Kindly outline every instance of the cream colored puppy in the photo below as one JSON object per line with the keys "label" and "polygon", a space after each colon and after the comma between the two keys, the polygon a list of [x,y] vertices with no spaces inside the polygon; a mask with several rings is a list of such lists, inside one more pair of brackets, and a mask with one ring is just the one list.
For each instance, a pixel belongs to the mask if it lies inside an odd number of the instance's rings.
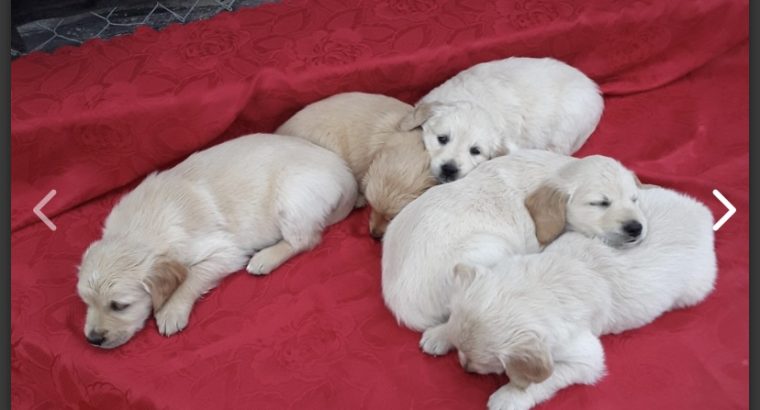
{"label": "cream colored puppy", "polygon": [[276,130],[277,134],[299,136],[335,152],[347,162],[359,184],[360,195],[356,207],[364,206],[365,199],[371,205],[370,234],[377,238],[382,237],[389,221],[406,205],[436,182],[430,170],[428,156],[422,143],[421,132],[417,130],[401,131],[398,126],[401,119],[412,111],[413,107],[396,99],[381,95],[356,92],[349,92],[335,95],[311,104],[297,113]]}
{"label": "cream colored puppy", "polygon": [[[636,247],[622,251],[608,247],[602,241],[576,233],[565,233],[539,254],[519,256],[504,254],[502,259],[490,267],[460,264],[454,268],[454,292],[449,320],[444,324],[428,329],[422,337],[421,346],[426,353],[439,355],[457,347],[461,365],[469,371],[480,373],[506,373],[511,381],[489,397],[488,408],[494,410],[523,410],[549,399],[559,390],[573,384],[594,384],[605,374],[604,353],[599,337],[604,334],[621,332],[648,324],[666,311],[698,304],[713,290],[717,272],[711,213],[703,204],[670,190],[656,188],[641,191],[641,207],[649,223],[649,235]],[[504,246],[499,238],[493,238],[492,247]]]}
{"label": "cream colored puppy", "polygon": [[636,202],[639,191],[635,175],[613,159],[601,156],[591,156],[579,159],[539,150],[521,150],[513,154],[484,163],[463,179],[434,187],[403,209],[391,223],[384,238],[382,261],[382,285],[385,302],[401,324],[416,330],[423,330],[446,321],[453,279],[451,269],[456,262],[461,262],[463,249],[478,241],[477,234],[488,234],[502,237],[507,249],[481,246],[477,255],[470,255],[474,262],[484,263],[503,252],[518,254],[539,252],[541,245],[549,244],[567,228],[591,237],[597,237],[612,247],[631,247],[646,237],[646,221]]}
{"label": "cream colored puppy", "polygon": [[552,58],[511,58],[478,64],[459,73],[431,91],[418,102],[414,111],[403,120],[402,128],[410,130],[421,126],[425,146],[430,156],[431,168],[441,182],[453,181],[467,174],[479,164],[491,158],[503,155],[520,148],[542,149],[569,155],[578,150],[596,128],[602,114],[604,103],[597,85],[579,70]]}
{"label": "cream colored puppy", "polygon": [[324,228],[344,218],[351,211],[357,195],[356,183],[344,162],[332,152],[295,137],[260,134],[237,138],[192,155],[174,168],[150,175],[131,192],[122,198],[106,219],[102,238],[91,245],[85,253],[79,270],[78,293],[88,307],[84,332],[89,343],[104,348],[113,348],[126,342],[140,329],[153,310],[160,333],[169,337],[185,328],[195,301],[226,276],[244,267],[252,274],[267,274],[291,257],[316,245]]}

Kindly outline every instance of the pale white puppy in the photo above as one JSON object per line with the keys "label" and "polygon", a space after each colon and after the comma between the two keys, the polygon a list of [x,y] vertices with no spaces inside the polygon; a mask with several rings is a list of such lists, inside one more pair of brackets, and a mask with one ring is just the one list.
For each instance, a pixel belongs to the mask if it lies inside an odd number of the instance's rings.
{"label": "pale white puppy", "polygon": [[275,133],[301,137],[339,154],[349,165],[359,185],[360,195],[356,206],[363,206],[366,199],[372,208],[369,223],[370,234],[377,239],[382,237],[389,222],[406,205],[437,182],[429,167],[429,159],[422,142],[421,131],[417,129],[402,131],[399,126],[401,120],[413,110],[412,106],[396,99],[382,95],[357,92],[348,92],[335,95],[313,103],[300,110],[277,129]]}
{"label": "pale white puppy", "polygon": [[578,150],[595,129],[601,117],[604,103],[597,84],[579,70],[552,58],[527,58],[513,57],[475,65],[459,73],[428,93],[416,104],[415,111],[406,117],[401,127],[405,129],[422,128],[425,147],[429,154],[433,172],[441,182],[453,181],[467,174],[479,164],[491,158],[503,155],[520,148],[542,149],[569,155]]}
{"label": "pale white puppy", "polygon": [[186,327],[193,304],[200,296],[214,287],[222,278],[244,267],[252,274],[267,274],[291,257],[316,245],[325,227],[342,219],[352,210],[357,193],[356,183],[345,163],[335,154],[304,140],[293,137],[260,134],[237,138],[192,155],[174,168],[150,175],[131,192],[122,198],[106,219],[102,238],[91,245],[85,253],[79,270],[78,293],[88,307],[84,332],[89,343],[104,348],[113,348],[126,342],[140,329],[153,310],[160,333],[169,336]]}
{"label": "pale white puppy", "polygon": [[[600,156],[591,156],[580,159],[540,150],[521,150],[513,154],[486,162],[462,180],[433,187],[402,210],[391,223],[384,238],[382,260],[382,286],[385,303],[402,324],[418,331],[442,323],[447,318],[450,293],[452,289],[452,266],[461,260],[462,251],[472,240],[475,233],[493,234],[503,238],[508,252],[518,254],[537,252],[567,229],[600,239],[614,247],[631,247],[646,236],[646,221],[636,202],[639,191],[638,181],[633,173],[611,158]],[[482,246],[478,255],[470,255],[477,261],[491,258],[493,247]]]}
{"label": "pale white puppy", "polygon": [[[645,325],[669,310],[691,306],[703,300],[713,288],[717,272],[711,213],[703,204],[676,192],[660,188],[641,190],[640,205],[649,223],[649,234],[637,247],[621,250],[606,246],[602,241],[575,233],[565,233],[539,254],[516,256],[505,253],[500,261],[490,267],[458,263],[454,268],[455,288],[448,322],[427,330],[420,341],[424,352],[439,355],[457,347],[461,365],[469,371],[480,373],[506,373],[511,381],[489,397],[488,408],[494,410],[512,410],[527,409],[552,397],[558,390],[573,384],[594,384],[605,374],[604,353],[599,338],[602,334],[618,333]],[[498,247],[502,239],[494,237],[491,246]]]}

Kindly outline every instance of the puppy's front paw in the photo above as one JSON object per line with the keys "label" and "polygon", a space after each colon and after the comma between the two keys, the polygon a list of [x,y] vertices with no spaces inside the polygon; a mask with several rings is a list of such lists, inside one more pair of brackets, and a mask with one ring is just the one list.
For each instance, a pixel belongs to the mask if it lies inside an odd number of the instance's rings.
{"label": "puppy's front paw", "polygon": [[490,396],[488,403],[488,410],[528,410],[535,405],[533,398],[524,390],[507,384],[499,389]]}
{"label": "puppy's front paw", "polygon": [[445,327],[442,325],[430,328],[429,328],[424,332],[420,341],[420,348],[426,353],[434,356],[445,355],[452,347],[451,343],[448,340],[445,333]]}
{"label": "puppy's front paw", "polygon": [[169,305],[167,304],[158,311],[155,315],[155,317],[160,334],[168,337],[177,333],[184,329],[188,324],[191,308],[187,308]]}
{"label": "puppy's front paw", "polygon": [[269,249],[264,249],[255,254],[251,259],[246,268],[248,272],[254,275],[264,275],[268,274],[278,267],[280,263],[279,259],[271,257],[267,251]]}

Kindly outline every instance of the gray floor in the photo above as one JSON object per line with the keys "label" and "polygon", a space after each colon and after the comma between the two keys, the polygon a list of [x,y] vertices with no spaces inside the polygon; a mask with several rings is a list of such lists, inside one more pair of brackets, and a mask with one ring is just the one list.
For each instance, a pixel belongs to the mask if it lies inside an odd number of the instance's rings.
{"label": "gray floor", "polygon": [[11,57],[17,57],[24,54],[39,51],[50,52],[63,45],[78,45],[95,38],[105,39],[131,33],[139,26],[145,25],[158,29],[174,23],[183,23],[210,18],[218,13],[275,2],[276,0],[165,0],[161,1],[146,2],[128,7],[113,7],[105,9],[97,9],[67,17],[33,21],[17,27],[27,52],[11,49]]}

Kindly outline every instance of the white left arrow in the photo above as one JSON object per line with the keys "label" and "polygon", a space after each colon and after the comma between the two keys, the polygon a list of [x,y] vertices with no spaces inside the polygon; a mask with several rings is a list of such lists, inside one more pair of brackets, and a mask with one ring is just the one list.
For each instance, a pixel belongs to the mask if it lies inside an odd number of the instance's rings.
{"label": "white left arrow", "polygon": [[51,190],[33,209],[34,214],[38,216],[48,227],[50,229],[54,232],[57,228],[56,225],[44,214],[42,213],[41,209],[56,195],[57,191],[55,190]]}
{"label": "white left arrow", "polygon": [[736,208],[716,189],[713,189],[713,195],[729,210],[713,225],[713,230],[716,231],[721,228],[726,221],[736,212]]}

